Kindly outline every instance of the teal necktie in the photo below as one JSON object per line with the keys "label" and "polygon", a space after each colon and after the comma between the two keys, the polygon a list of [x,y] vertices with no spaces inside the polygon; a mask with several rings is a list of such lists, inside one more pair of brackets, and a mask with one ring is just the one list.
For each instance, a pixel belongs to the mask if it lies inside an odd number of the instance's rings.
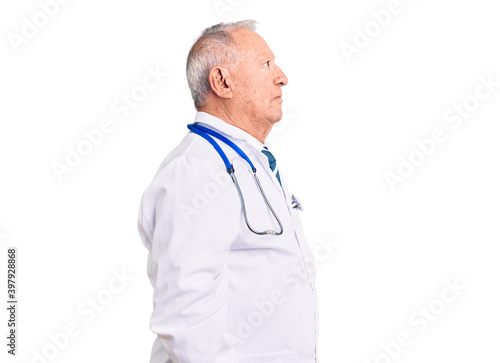
{"label": "teal necktie", "polygon": [[269,166],[270,168],[273,172],[281,185],[281,179],[280,181],[279,171],[276,164],[276,160],[273,155],[265,145],[263,148],[263,150],[261,150],[262,153],[267,156],[269,162]]}

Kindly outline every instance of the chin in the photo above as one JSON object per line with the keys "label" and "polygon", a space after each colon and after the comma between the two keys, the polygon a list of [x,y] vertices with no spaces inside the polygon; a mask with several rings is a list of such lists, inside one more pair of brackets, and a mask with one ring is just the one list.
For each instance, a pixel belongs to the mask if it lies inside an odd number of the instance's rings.
{"label": "chin", "polygon": [[279,112],[274,112],[271,116],[270,114],[269,121],[274,124],[278,122],[282,119],[283,115],[283,113],[280,109]]}

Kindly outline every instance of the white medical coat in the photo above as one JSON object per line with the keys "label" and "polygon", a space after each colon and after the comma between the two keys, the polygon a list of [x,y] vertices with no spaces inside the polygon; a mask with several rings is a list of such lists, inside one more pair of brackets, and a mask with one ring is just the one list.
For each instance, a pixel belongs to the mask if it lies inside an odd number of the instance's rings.
{"label": "white medical coat", "polygon": [[[182,141],[164,160],[151,183],[142,196],[138,220],[139,234],[148,251],[148,275],[154,290],[150,329],[158,335],[151,352],[151,363],[251,363],[255,362],[278,363],[317,363],[317,300],[315,288],[315,262],[305,238],[297,210],[293,208],[282,170],[279,171],[283,188],[270,169],[267,157],[260,152],[263,144],[246,132],[204,112],[197,112],[195,121],[222,134],[239,146],[248,156],[255,166],[263,189],[283,225],[283,235],[256,235],[249,230],[245,222],[238,194],[221,158],[212,145],[200,136],[189,131]],[[250,224],[257,230],[273,229],[279,231],[279,226],[260,194],[251,176],[248,164],[224,143],[216,139],[234,166],[245,200]]]}

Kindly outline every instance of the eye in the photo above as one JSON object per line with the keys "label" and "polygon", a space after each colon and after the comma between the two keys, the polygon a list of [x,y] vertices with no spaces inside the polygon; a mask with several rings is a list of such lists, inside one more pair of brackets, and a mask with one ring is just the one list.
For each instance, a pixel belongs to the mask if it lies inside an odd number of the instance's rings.
{"label": "eye", "polygon": [[268,67],[270,67],[270,61],[269,60],[264,64]]}

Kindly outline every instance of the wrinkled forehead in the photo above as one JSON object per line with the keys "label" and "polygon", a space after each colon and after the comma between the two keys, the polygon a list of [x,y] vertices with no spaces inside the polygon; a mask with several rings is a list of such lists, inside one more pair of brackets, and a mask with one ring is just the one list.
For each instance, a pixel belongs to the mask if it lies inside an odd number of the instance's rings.
{"label": "wrinkled forehead", "polygon": [[246,59],[251,61],[261,59],[274,59],[274,55],[265,41],[261,36],[251,30],[247,29],[238,29],[234,31],[233,30],[232,35],[238,49],[239,57],[239,61]]}

